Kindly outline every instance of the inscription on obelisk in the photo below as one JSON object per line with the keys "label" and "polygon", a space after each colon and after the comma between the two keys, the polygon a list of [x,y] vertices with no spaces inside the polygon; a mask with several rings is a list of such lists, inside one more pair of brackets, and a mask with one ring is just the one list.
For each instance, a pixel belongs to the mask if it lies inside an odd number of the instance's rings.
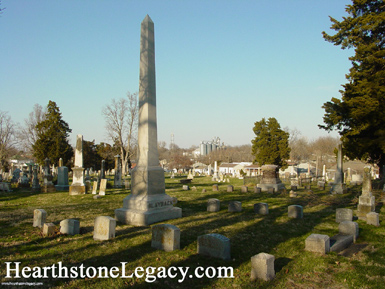
{"label": "inscription on obelisk", "polygon": [[123,208],[117,209],[115,211],[116,218],[123,223],[139,226],[146,226],[153,223],[169,219],[180,218],[182,215],[182,209],[173,206],[172,198],[165,193],[165,181],[163,168],[160,168],[157,145],[156,92],[155,67],[154,23],[148,15],[147,15],[141,24],[140,59],[139,102],[138,152],[138,159],[137,166],[132,170],[131,193],[123,201]]}

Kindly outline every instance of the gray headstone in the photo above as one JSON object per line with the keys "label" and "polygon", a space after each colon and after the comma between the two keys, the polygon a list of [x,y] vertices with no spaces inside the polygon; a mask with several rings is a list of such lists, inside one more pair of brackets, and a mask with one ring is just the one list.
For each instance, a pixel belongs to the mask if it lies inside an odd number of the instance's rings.
{"label": "gray headstone", "polygon": [[261,193],[262,191],[262,189],[260,187],[256,186],[254,188],[254,193]]}
{"label": "gray headstone", "polygon": [[252,259],[251,260],[251,280],[261,279],[265,281],[269,281],[273,279],[274,279],[275,275],[274,264],[275,257],[272,255],[265,253],[260,253],[250,258]]}
{"label": "gray headstone", "polygon": [[42,228],[44,224],[46,221],[47,214],[45,210],[43,209],[35,209],[34,212],[33,227],[37,227]]}
{"label": "gray headstone", "polygon": [[231,203],[230,201],[228,208],[228,212],[241,212],[242,210],[242,203],[238,201],[232,201]]}
{"label": "gray headstone", "polygon": [[92,194],[97,194],[97,186],[98,182],[96,181],[94,181],[93,184]]}
{"label": "gray headstone", "polygon": [[288,206],[288,217],[291,218],[302,219],[303,217],[303,207],[299,205],[292,205]]}
{"label": "gray headstone", "polygon": [[351,209],[343,208],[339,208],[337,209],[336,210],[336,222],[341,223],[339,222],[348,221],[352,221],[353,219],[353,211]]}
{"label": "gray headstone", "polygon": [[234,187],[232,185],[228,185],[227,188],[227,192],[233,192],[234,191]]}
{"label": "gray headstone", "polygon": [[212,191],[218,191],[219,189],[217,184],[214,184],[212,187]]}
{"label": "gray headstone", "polygon": [[75,219],[65,219],[60,222],[60,233],[63,234],[73,235],[80,234],[80,224],[79,220]]}
{"label": "gray headstone", "polygon": [[218,212],[220,209],[220,201],[218,199],[212,198],[208,200],[207,205],[207,211],[210,212]]}
{"label": "gray headstone", "polygon": [[339,233],[345,235],[353,235],[353,241],[355,242],[359,235],[359,228],[358,223],[351,221],[342,221],[339,225],[338,230],[339,228]]}
{"label": "gray headstone", "polygon": [[379,214],[375,212],[371,212],[367,214],[366,217],[367,224],[377,226],[377,227],[380,226],[379,221]]}
{"label": "gray headstone", "polygon": [[180,229],[177,227],[173,225],[167,224],[161,224],[157,225],[152,226],[152,238],[151,247],[168,252],[169,252],[180,249]]}
{"label": "gray headstone", "polygon": [[267,215],[268,215],[269,212],[268,208],[268,204],[266,203],[258,203],[254,204],[254,211],[256,214]]}
{"label": "gray headstone", "polygon": [[104,195],[106,194],[107,180],[108,179],[102,179],[100,183],[99,195]]}
{"label": "gray headstone", "polygon": [[230,244],[230,240],[226,237],[222,235],[213,233],[214,234],[209,234],[203,235],[198,237],[197,252],[198,254],[203,255],[219,258],[225,260],[229,260],[231,257]]}
{"label": "gray headstone", "polygon": [[94,225],[94,234],[93,236],[94,240],[109,240],[115,238],[115,235],[116,221],[114,218],[107,216],[99,216],[95,218]]}
{"label": "gray headstone", "polygon": [[248,187],[244,185],[245,186],[241,186],[241,192],[243,193],[247,193],[248,191]]}

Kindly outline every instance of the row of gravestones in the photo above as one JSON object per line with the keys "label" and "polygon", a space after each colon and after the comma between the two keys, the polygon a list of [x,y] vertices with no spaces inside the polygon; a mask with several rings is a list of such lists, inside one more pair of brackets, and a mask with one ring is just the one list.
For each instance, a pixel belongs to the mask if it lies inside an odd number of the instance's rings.
{"label": "row of gravestones", "polygon": [[[351,209],[343,208],[338,208],[336,211],[336,222],[339,223],[339,228],[338,226],[339,233],[331,237],[327,235],[321,234],[311,234],[305,241],[305,250],[307,251],[319,253],[324,254],[331,252],[339,252],[348,247],[353,243],[355,243],[359,235],[359,227],[357,222],[353,222],[353,212]],[[379,226],[379,213],[371,212],[366,215],[366,220],[369,225]]]}
{"label": "row of gravestones", "polygon": [[[225,260],[230,260],[231,256],[230,239],[220,234],[213,233],[204,235],[198,236],[197,243],[197,253],[201,255],[208,256]],[[168,224],[161,224],[152,226],[152,234],[151,247],[168,252],[180,249],[180,229],[174,225]],[[265,253],[259,253],[251,258],[251,279],[257,279],[270,280],[275,277],[274,264],[275,256]],[[93,236],[94,240],[109,240],[115,238],[116,220],[108,216],[97,216],[94,222],[94,232]],[[41,209],[34,210],[34,217],[33,226],[43,228],[43,235],[53,235],[57,227],[52,223],[45,223],[47,216],[46,210]],[[80,222],[76,219],[67,219],[60,222],[60,233],[63,234],[75,235],[80,233]]]}
{"label": "row of gravestones", "polygon": [[[299,205],[291,205],[289,206],[288,207],[288,217],[290,218],[294,218],[298,219],[303,218],[303,207]],[[212,198],[207,201],[207,211],[210,212],[218,212],[220,209],[220,200],[218,199]],[[257,203],[255,204],[254,205],[254,212],[257,214],[263,215],[267,215],[269,213],[268,204],[266,203]],[[228,206],[228,212],[241,212],[242,210],[242,203],[238,201],[231,201]]]}

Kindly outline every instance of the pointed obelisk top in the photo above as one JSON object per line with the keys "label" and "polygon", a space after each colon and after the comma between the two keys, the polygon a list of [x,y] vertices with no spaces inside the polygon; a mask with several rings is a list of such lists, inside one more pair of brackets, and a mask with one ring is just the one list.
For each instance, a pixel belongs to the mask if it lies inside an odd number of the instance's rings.
{"label": "pointed obelisk top", "polygon": [[141,22],[148,22],[153,23],[153,22],[149,15],[147,14],[143,21]]}

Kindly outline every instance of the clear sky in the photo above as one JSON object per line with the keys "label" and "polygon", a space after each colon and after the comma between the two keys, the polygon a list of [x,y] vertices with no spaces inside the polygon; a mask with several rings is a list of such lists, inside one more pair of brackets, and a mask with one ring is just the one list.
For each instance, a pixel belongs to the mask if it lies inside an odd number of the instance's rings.
{"label": "clear sky", "polygon": [[83,134],[84,139],[108,142],[102,108],[113,99],[125,97],[126,93],[138,91],[139,75],[140,23],[148,13],[155,23],[158,141],[169,143],[172,132],[178,146],[187,148],[209,140],[216,136],[229,145],[249,144],[255,136],[252,130],[255,121],[274,116],[283,128],[296,129],[311,140],[328,134],[316,126],[323,123],[324,110],[320,107],[333,97],[340,98],[341,85],[346,83],[345,75],[351,66],[348,57],[354,54],[353,50],[342,50],[322,38],[322,30],[331,33],[329,15],[339,20],[346,15],[345,6],[352,2],[347,0],[166,0],[116,0],[112,1],[102,0],[2,0],[1,7],[5,9],[0,17],[0,111],[7,111],[15,122],[23,123],[36,103],[46,107],[49,100],[55,101],[72,130],[71,143],[75,146],[76,134]]}

